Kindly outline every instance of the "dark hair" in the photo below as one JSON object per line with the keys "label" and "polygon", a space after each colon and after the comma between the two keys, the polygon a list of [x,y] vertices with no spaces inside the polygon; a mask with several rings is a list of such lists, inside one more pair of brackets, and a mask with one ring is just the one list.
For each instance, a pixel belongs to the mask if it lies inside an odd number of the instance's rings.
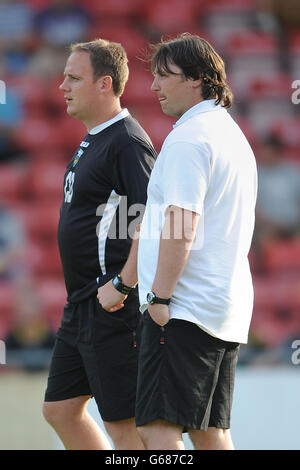
{"label": "dark hair", "polygon": [[95,80],[102,76],[107,75],[111,76],[114,93],[118,97],[122,95],[129,75],[127,54],[121,44],[102,39],[97,39],[90,42],[87,42],[72,44],[70,48],[71,53],[78,52],[89,52]]}
{"label": "dark hair", "polygon": [[150,59],[152,72],[162,74],[166,73],[172,74],[169,65],[173,63],[181,69],[185,77],[195,80],[202,78],[202,96],[204,100],[216,98],[216,104],[220,104],[226,108],[230,108],[233,100],[233,95],[229,87],[226,82],[225,63],[208,41],[198,36],[187,33],[183,33],[175,39],[167,40],[151,46],[153,52]]}

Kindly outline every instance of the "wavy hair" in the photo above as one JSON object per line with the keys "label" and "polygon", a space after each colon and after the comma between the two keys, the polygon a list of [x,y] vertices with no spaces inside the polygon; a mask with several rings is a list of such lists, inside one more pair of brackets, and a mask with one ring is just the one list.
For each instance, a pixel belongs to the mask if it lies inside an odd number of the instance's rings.
{"label": "wavy hair", "polygon": [[151,69],[153,73],[158,73],[162,75],[166,73],[172,74],[169,65],[173,63],[181,69],[186,79],[190,78],[194,80],[202,79],[201,93],[204,100],[211,99],[216,99],[216,104],[220,104],[226,108],[231,108],[233,100],[233,95],[226,81],[225,65],[224,62],[208,41],[196,35],[192,35],[188,33],[184,33],[174,39],[167,40],[151,46],[152,54],[150,57]]}

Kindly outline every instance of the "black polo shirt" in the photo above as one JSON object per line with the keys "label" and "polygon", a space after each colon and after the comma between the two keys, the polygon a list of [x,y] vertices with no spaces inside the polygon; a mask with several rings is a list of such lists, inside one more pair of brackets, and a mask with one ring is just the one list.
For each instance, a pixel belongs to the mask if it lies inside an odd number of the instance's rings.
{"label": "black polo shirt", "polygon": [[156,154],[150,139],[135,119],[125,113],[126,117],[122,118],[95,134],[88,133],[83,139],[67,167],[64,179],[64,197],[60,212],[60,219],[58,229],[58,243],[69,302],[78,302],[90,295],[97,288],[96,279],[101,284],[121,269],[127,259],[132,241],[131,235],[143,212],[147,196],[147,187],[151,171],[155,162]]}

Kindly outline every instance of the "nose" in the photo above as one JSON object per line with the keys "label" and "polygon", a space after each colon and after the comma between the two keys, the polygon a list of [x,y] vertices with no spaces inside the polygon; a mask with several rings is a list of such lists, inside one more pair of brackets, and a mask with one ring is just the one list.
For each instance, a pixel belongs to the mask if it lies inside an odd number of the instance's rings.
{"label": "nose", "polygon": [[160,90],[159,82],[158,81],[157,77],[155,77],[152,83],[151,87],[151,91],[156,92]]}
{"label": "nose", "polygon": [[63,91],[67,91],[68,87],[67,86],[67,78],[64,78],[63,82],[59,85],[59,90]]}

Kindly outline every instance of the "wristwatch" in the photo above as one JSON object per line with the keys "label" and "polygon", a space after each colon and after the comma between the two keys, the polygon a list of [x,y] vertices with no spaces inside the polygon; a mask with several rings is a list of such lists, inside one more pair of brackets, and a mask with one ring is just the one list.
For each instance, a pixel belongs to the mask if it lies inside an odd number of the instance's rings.
{"label": "wristwatch", "polygon": [[114,288],[124,295],[128,295],[131,291],[133,288],[134,287],[125,286],[127,285],[123,284],[122,279],[120,274],[117,274],[113,277],[112,282]]}
{"label": "wristwatch", "polygon": [[154,292],[150,291],[147,295],[146,299],[148,304],[160,304],[169,305],[171,300],[171,298],[166,299],[157,297]]}

